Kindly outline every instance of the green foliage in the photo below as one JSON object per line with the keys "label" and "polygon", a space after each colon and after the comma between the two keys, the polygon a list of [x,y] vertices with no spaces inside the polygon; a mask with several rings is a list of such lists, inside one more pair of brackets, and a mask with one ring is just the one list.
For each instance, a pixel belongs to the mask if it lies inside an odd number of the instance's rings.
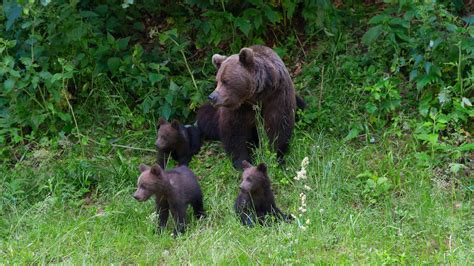
{"label": "green foliage", "polygon": [[363,186],[362,193],[365,199],[371,204],[375,204],[386,196],[388,196],[392,186],[389,180],[385,177],[379,177],[378,175],[367,172],[362,173],[356,176],[362,181]]}
{"label": "green foliage", "polygon": [[[281,2],[249,1],[241,3],[222,1],[186,1],[181,4],[168,3],[158,6],[148,1],[136,3],[128,1],[121,5],[111,1],[99,2],[87,1],[50,1],[32,2],[11,0],[5,2],[0,17],[2,38],[0,42],[1,63],[0,80],[2,87],[0,94],[0,129],[3,137],[1,141],[20,142],[29,138],[73,133],[78,134],[83,120],[89,118],[89,105],[94,102],[96,108],[109,109],[101,98],[105,94],[121,98],[126,106],[126,113],[141,112],[148,116],[155,117],[159,116],[192,119],[191,111],[204,100],[212,85],[210,78],[214,70],[209,63],[197,72],[194,61],[189,61],[196,49],[207,53],[209,46],[230,46],[230,51],[238,51],[242,46],[253,43],[262,43],[275,36],[272,31],[278,30],[278,35],[290,31],[298,15],[296,10],[305,10],[303,16],[309,26],[308,31],[316,31],[315,26],[324,27],[334,10],[329,1],[285,1]],[[75,125],[73,119],[76,113],[79,123]]]}
{"label": "green foliage", "polygon": [[367,123],[379,128],[400,114],[402,106],[405,112],[412,107],[417,108],[421,120],[416,126],[416,136],[430,147],[432,158],[436,150],[451,153],[456,153],[455,159],[460,157],[456,147],[467,141],[469,134],[462,136],[466,132],[472,132],[472,125],[468,122],[473,119],[474,111],[471,104],[473,89],[474,31],[473,26],[466,20],[462,20],[434,2],[421,4],[407,3],[398,7],[388,7],[381,13],[371,18],[368,22],[371,26],[361,39],[369,48],[369,54],[373,59],[384,63],[386,68],[384,80],[373,85],[364,86],[363,90],[368,93],[368,101],[365,105],[366,112],[369,116]]}

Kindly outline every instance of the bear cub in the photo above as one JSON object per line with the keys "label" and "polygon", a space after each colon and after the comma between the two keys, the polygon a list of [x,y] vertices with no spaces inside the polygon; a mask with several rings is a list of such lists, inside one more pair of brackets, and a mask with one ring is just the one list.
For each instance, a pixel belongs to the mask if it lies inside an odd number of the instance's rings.
{"label": "bear cub", "polygon": [[274,216],[279,220],[290,221],[291,217],[284,214],[276,205],[273,193],[271,189],[271,183],[267,173],[267,168],[265,164],[261,163],[257,166],[252,166],[248,161],[243,161],[242,164],[244,170],[242,176],[242,181],[239,187],[240,188],[239,193],[234,206],[235,211],[240,218],[243,225],[252,226],[257,219],[260,224],[264,224],[264,219],[265,215],[270,214]]}
{"label": "bear cub", "polygon": [[179,233],[183,233],[185,226],[185,218],[187,205],[191,205],[197,218],[201,218],[205,216],[205,212],[203,206],[203,196],[195,175],[187,166],[180,166],[170,170],[163,170],[160,166],[156,164],[150,167],[142,164],[138,167],[141,173],[138,178],[137,189],[133,196],[137,201],[142,202],[147,200],[154,195],[156,202],[156,212],[159,217],[159,225],[161,229],[165,229],[170,211],[175,221],[175,228],[173,232],[175,236]]}
{"label": "bear cub", "polygon": [[157,163],[163,168],[165,168],[168,159],[170,155],[174,160],[178,162],[178,165],[188,165],[192,158],[192,156],[198,153],[202,145],[200,133],[199,129],[195,126],[181,125],[178,120],[174,120],[170,123],[161,117],[158,122],[159,126],[157,134],[157,138],[155,144],[158,151]]}

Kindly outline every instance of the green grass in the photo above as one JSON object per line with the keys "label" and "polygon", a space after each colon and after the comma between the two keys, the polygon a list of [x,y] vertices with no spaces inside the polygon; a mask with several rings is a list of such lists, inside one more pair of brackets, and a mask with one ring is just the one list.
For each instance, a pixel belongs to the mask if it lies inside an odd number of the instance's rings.
{"label": "green grass", "polygon": [[[42,263],[148,263],[239,264],[260,263],[264,264],[353,263],[373,264],[390,263],[438,263],[467,264],[473,260],[473,246],[472,194],[458,184],[469,180],[460,179],[447,187],[439,187],[431,170],[417,166],[414,156],[415,143],[400,139],[382,140],[375,144],[356,143],[348,144],[319,133],[297,131],[292,141],[292,150],[284,167],[271,167],[269,171],[277,201],[283,211],[295,214],[298,218],[294,223],[277,223],[272,226],[249,228],[240,225],[232,207],[237,193],[239,173],[232,168],[230,162],[217,144],[208,144],[193,160],[191,167],[201,179],[208,217],[197,222],[188,211],[190,221],[186,233],[175,239],[171,236],[171,222],[164,234],[154,234],[153,200],[140,204],[132,198],[140,162],[152,163],[154,159],[153,153],[90,145],[85,147],[85,154],[83,158],[79,147],[51,150],[45,148],[43,154],[27,153],[24,159],[12,169],[1,168],[3,177],[0,263],[19,264]],[[302,159],[308,156],[307,180],[293,181]],[[144,131],[128,141],[143,147],[150,143],[141,143],[139,139],[153,139],[153,132]],[[300,195],[303,191],[307,196],[307,212],[299,216]],[[366,182],[370,178],[387,178],[380,186],[369,189]],[[305,224],[305,231],[298,223]]]}

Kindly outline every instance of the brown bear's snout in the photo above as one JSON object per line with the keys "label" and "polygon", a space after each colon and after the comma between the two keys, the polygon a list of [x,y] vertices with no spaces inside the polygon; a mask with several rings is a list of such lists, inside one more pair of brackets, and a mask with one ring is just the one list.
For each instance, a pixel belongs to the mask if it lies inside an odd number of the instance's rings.
{"label": "brown bear's snout", "polygon": [[218,92],[215,91],[211,93],[208,97],[208,98],[213,105],[215,105],[218,101],[219,96]]}
{"label": "brown bear's snout", "polygon": [[137,193],[139,192],[135,192],[133,195],[133,196],[136,200],[140,202],[141,201],[143,201],[143,197],[142,197]]}
{"label": "brown bear's snout", "polygon": [[155,143],[155,145],[158,149],[162,149],[166,147],[163,146],[165,146],[162,139],[160,138],[158,138]]}
{"label": "brown bear's snout", "polygon": [[251,189],[251,184],[250,186],[249,182],[243,181],[239,186],[240,190],[244,192],[249,193]]}

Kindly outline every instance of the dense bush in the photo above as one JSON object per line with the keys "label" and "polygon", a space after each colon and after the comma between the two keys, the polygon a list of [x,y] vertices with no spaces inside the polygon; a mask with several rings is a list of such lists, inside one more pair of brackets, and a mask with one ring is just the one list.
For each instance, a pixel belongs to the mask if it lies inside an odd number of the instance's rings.
{"label": "dense bush", "polygon": [[80,128],[95,125],[137,129],[146,124],[143,118],[154,119],[158,116],[192,119],[192,110],[203,101],[213,86],[214,70],[208,60],[213,52],[236,53],[242,46],[258,43],[272,46],[285,60],[295,78],[297,88],[311,106],[301,117],[300,126],[327,129],[348,140],[363,135],[371,142],[381,129],[393,128],[397,134],[414,131],[417,137],[428,144],[432,153],[439,150],[458,153],[471,150],[472,116],[474,33],[472,16],[463,18],[449,11],[462,10],[462,1],[455,1],[454,5],[445,7],[436,2],[414,3],[407,1],[391,1],[362,4],[357,1],[302,0],[296,1],[203,1],[189,0],[180,2],[166,1],[158,5],[153,1],[124,1],[121,5],[114,1],[23,1],[7,0],[0,9],[0,55],[0,143],[23,143],[33,139],[73,133],[81,137]]}
{"label": "dense bush", "polygon": [[[459,151],[472,149],[472,144],[467,142],[473,129],[471,121],[474,114],[472,104],[474,73],[474,28],[472,19],[456,17],[441,6],[433,4],[409,5],[399,7],[387,8],[381,13],[371,18],[368,22],[371,26],[361,40],[369,47],[369,51],[377,60],[385,63],[380,81],[362,88],[369,96],[365,108],[366,118],[370,125],[378,124],[392,121],[401,115],[411,114],[414,107],[421,119],[414,130],[417,138],[427,143],[432,151],[439,150],[454,152],[459,156]],[[462,143],[466,143],[458,147]]]}
{"label": "dense bush", "polygon": [[[212,86],[212,68],[207,64],[192,67],[188,58],[206,56],[211,47],[228,46],[234,51],[249,43],[264,43],[263,38],[271,34],[276,25],[286,25],[277,34],[291,30],[291,21],[297,8],[305,7],[302,15],[306,21],[312,21],[310,31],[317,25],[322,25],[321,12],[332,7],[329,1],[302,2],[285,1],[279,4],[260,1],[249,1],[241,4],[209,1],[186,1],[182,3],[167,2],[157,6],[154,1],[119,5],[114,1],[97,2],[93,1],[41,1],[41,3],[24,1],[5,1],[2,12],[0,51],[2,57],[0,77],[2,86],[0,131],[10,140],[17,143],[27,136],[51,135],[59,132],[70,133],[74,128],[74,110],[84,108],[90,97],[105,96],[98,91],[110,91],[121,96],[123,103],[132,109],[166,117],[175,116],[185,118],[190,115],[190,110],[202,101],[205,94]],[[320,3],[325,9],[317,8]]]}

